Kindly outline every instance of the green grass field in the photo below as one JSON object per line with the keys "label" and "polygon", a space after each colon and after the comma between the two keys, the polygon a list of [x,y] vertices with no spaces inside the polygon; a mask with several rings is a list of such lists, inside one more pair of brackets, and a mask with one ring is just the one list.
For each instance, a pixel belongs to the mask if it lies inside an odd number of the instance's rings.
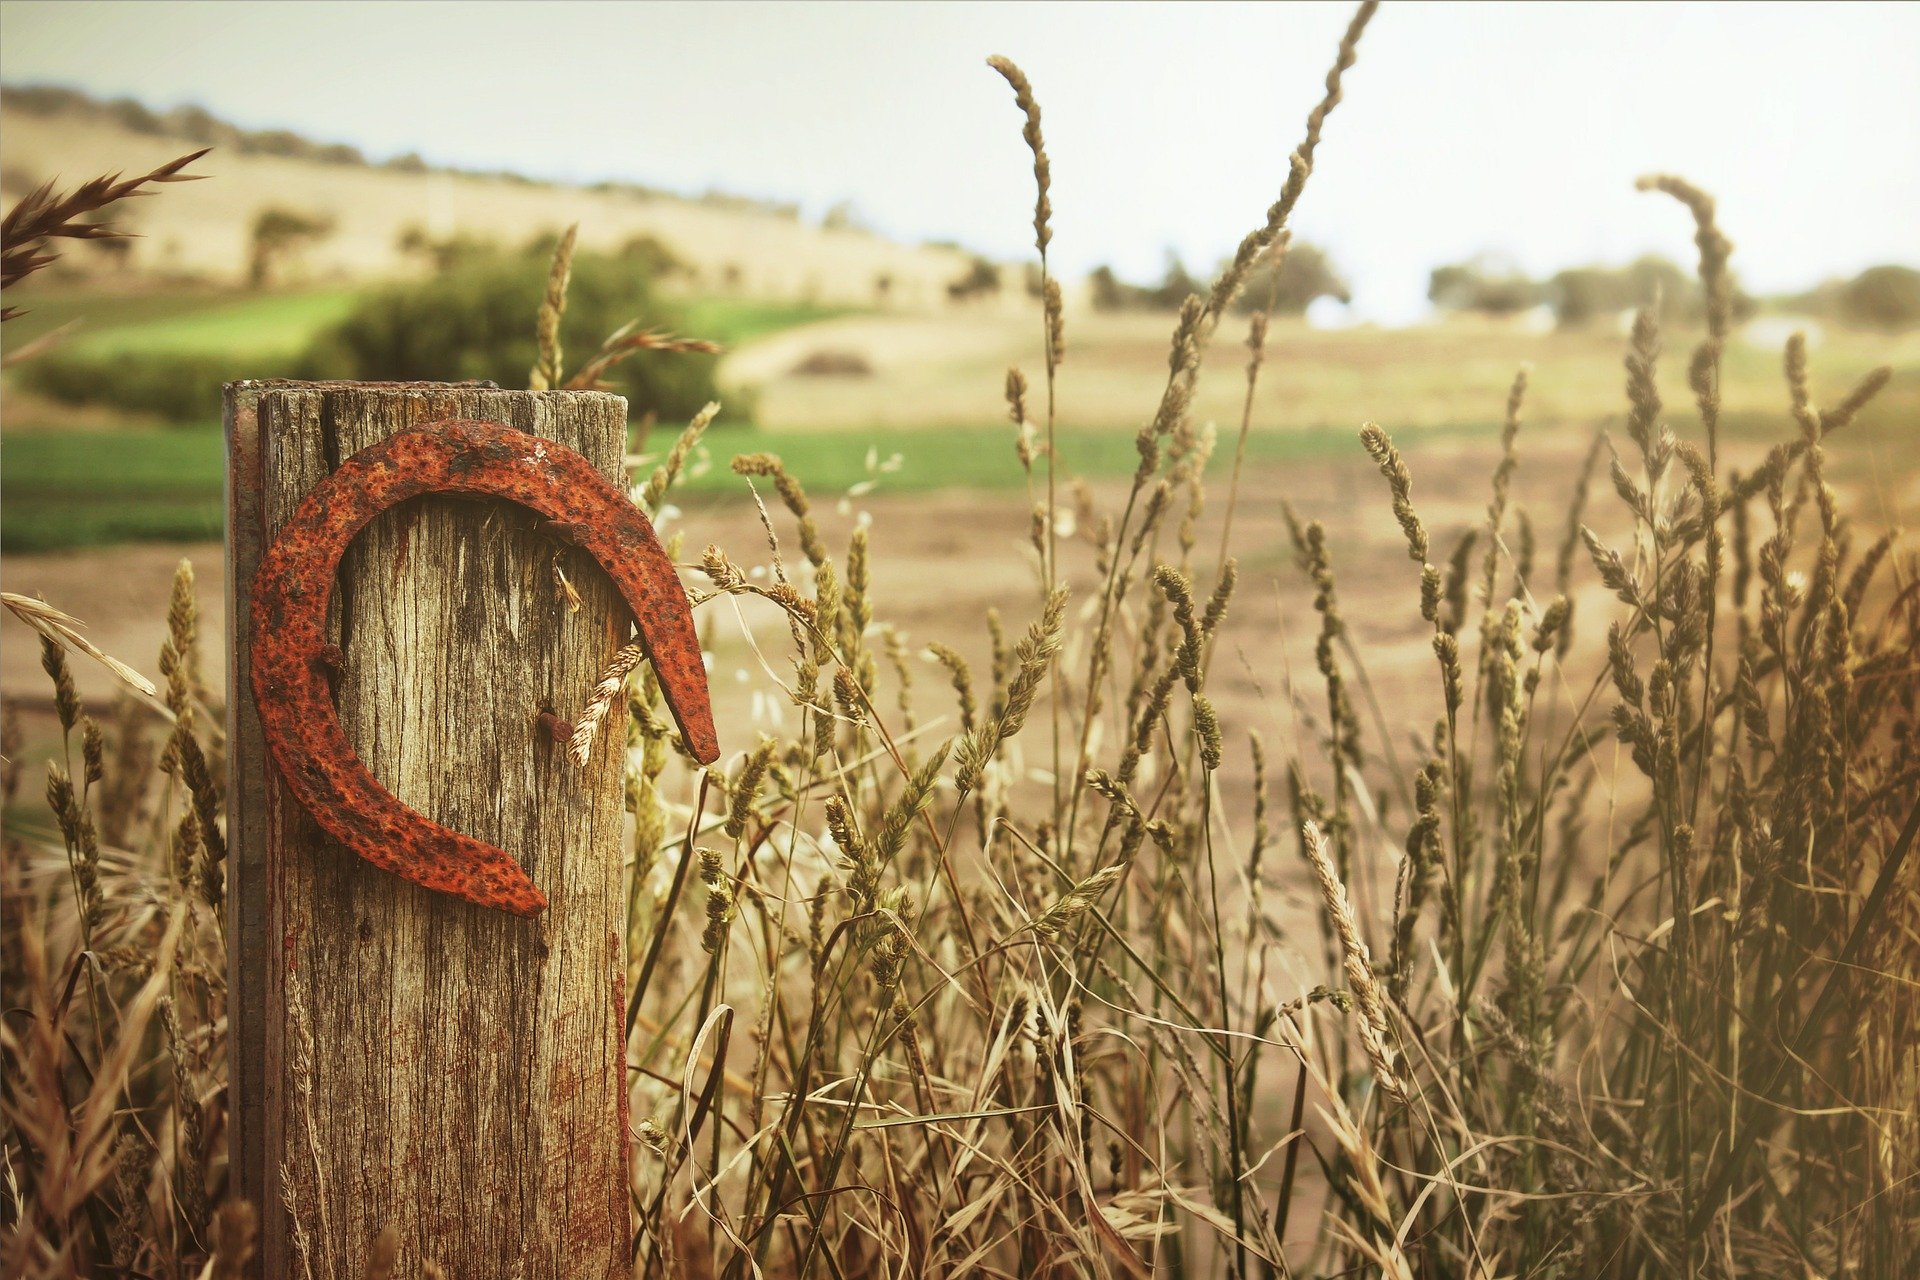
{"label": "green grass field", "polygon": [[678,302],[684,336],[715,341],[729,349],[759,338],[808,323],[850,314],[849,309],[823,307],[811,304],[723,298],[699,298]]}
{"label": "green grass field", "polygon": [[131,353],[290,355],[301,351],[315,335],[346,316],[358,293],[348,287],[258,294],[215,291],[122,296],[90,294],[35,296],[25,315],[9,323],[8,346],[21,345],[76,319],[80,324],[61,344],[60,350],[91,356]]}
{"label": "green grass field", "polygon": [[[0,460],[0,543],[10,553],[148,540],[198,540],[221,536],[224,453],[218,425],[157,428],[138,426],[71,432],[52,422],[8,423]],[[217,290],[127,295],[52,292],[34,296],[26,314],[7,324],[6,346],[13,351],[75,320],[82,322],[62,341],[59,350],[93,358],[122,354],[236,354],[258,358],[290,356],[350,311],[357,293],[352,289],[334,288],[257,294]],[[687,303],[677,329],[728,346],[845,312],[808,305],[720,298]],[[798,446],[827,455],[821,472],[843,488],[863,478],[866,442]],[[968,450],[954,450],[953,462],[966,462]],[[920,487],[939,483],[930,468]]]}
{"label": "green grass field", "polygon": [[[221,535],[224,444],[217,425],[179,429],[117,429],[70,433],[40,428],[8,435],[0,477],[0,548],[13,553],[125,542],[214,539]],[[946,427],[915,431],[769,432],[746,428],[716,430],[706,438],[704,456],[676,491],[685,498],[745,491],[727,465],[736,453],[776,452],[817,498],[832,499],[872,479],[876,493],[923,492],[948,488],[1007,489],[1025,485],[1009,426]],[[1065,429],[1058,434],[1059,453],[1067,470],[1093,479],[1130,475],[1138,459],[1131,435],[1107,430]],[[1357,450],[1351,437],[1333,432],[1256,433],[1249,439],[1248,458],[1261,464]],[[1424,433],[1423,438],[1492,434],[1494,423]],[[1224,475],[1231,464],[1231,445],[1222,443],[1211,472]],[[651,457],[672,441],[664,430],[647,442],[642,457]]]}
{"label": "green grass field", "polygon": [[[315,336],[347,316],[360,292],[352,287],[335,287],[264,293],[223,290],[197,290],[125,295],[92,291],[36,294],[5,331],[6,346],[17,349],[71,322],[81,322],[60,344],[60,350],[86,355],[174,353],[193,354],[291,355],[300,352]],[[709,339],[730,347],[788,328],[849,313],[843,308],[728,298],[704,298],[675,303],[681,317],[675,326],[687,336]]]}
{"label": "green grass field", "polygon": [[[1354,448],[1352,431],[1365,416],[1425,440],[1490,433],[1517,360],[1538,357],[1529,430],[1616,423],[1622,405],[1619,342],[1606,336],[1530,338],[1425,329],[1408,333],[1288,334],[1274,340],[1271,378],[1277,403],[1259,405],[1248,456],[1259,463],[1330,455]],[[0,473],[0,545],[12,552],[146,540],[203,540],[220,534],[223,446],[216,425],[69,431],[51,419],[8,423]],[[912,383],[880,378],[837,382],[825,391],[907,405],[929,419],[904,430],[850,408],[845,427],[719,428],[708,438],[709,465],[684,487],[689,496],[740,491],[726,464],[736,452],[777,451],[816,495],[835,496],[871,478],[880,492],[1017,488],[1025,482],[1012,451],[1012,430],[980,413],[996,401],[997,374],[972,367],[940,373],[980,389],[961,398],[915,397]],[[14,349],[75,316],[113,317],[71,341],[91,354],[244,352],[265,356],[294,351],[352,305],[352,292],[338,289],[258,295],[223,293],[122,297],[48,295],[34,298],[32,313],[9,324],[5,341]],[[1876,362],[1895,365],[1895,381],[1855,426],[1840,472],[1874,472],[1901,456],[1920,411],[1920,358],[1912,341],[1841,335],[1815,355],[1822,397],[1834,396]],[[1794,430],[1781,409],[1777,356],[1742,346],[1729,354],[1726,437],[1771,443]],[[733,346],[841,313],[801,304],[702,299],[681,304],[680,331]],[[1093,478],[1129,475],[1135,464],[1132,430],[1084,410],[1070,381],[1066,418],[1099,424],[1062,427],[1059,447],[1066,470]],[[1111,382],[1111,365],[1142,374],[1132,413],[1152,405],[1165,356],[1154,342],[1132,347],[1110,340],[1071,354]],[[1240,395],[1239,354],[1228,348],[1203,380],[1213,398],[1195,411],[1218,422],[1223,436],[1215,469],[1227,466]],[[1463,354],[1490,347],[1484,393],[1437,412],[1429,402],[1435,378],[1461,379]],[[1664,362],[1670,417],[1684,429],[1692,419],[1681,354]],[[669,423],[647,445],[660,450],[671,440]],[[1330,397],[1339,409],[1315,416],[1313,407]],[[898,469],[869,472],[897,452]]]}

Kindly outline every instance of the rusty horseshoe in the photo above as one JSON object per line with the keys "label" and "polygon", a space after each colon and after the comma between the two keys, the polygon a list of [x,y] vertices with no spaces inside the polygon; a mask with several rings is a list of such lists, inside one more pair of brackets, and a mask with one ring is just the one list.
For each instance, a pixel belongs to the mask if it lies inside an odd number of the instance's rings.
{"label": "rusty horseshoe", "polygon": [[338,565],[352,538],[379,513],[414,496],[449,494],[504,498],[566,526],[570,540],[596,558],[631,609],[667,705],[695,759],[710,764],[719,754],[702,657],[685,592],[646,516],[582,455],[562,445],[499,424],[451,420],[399,432],[349,458],[307,495],[261,559],[253,585],[251,678],[266,743],[288,788],[326,831],[367,861],[431,890],[522,916],[539,914],[548,900],[504,850],[449,829],[402,803],[378,782],[350,745],[331,699],[327,667],[339,654],[327,643],[324,627]]}

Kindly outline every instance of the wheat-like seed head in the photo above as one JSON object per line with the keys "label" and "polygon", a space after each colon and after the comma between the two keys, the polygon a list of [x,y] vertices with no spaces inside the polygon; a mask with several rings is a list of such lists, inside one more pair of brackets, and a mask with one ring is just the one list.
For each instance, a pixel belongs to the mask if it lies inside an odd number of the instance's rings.
{"label": "wheat-like seed head", "polygon": [[624,646],[612,657],[595,686],[582,713],[576,721],[568,745],[569,755],[578,766],[585,767],[590,757],[593,745],[610,709],[619,697],[628,677],[645,659],[644,649],[637,643]]}
{"label": "wheat-like seed head", "polygon": [[1386,1015],[1387,1002],[1344,886],[1336,870],[1319,827],[1313,822],[1302,824],[1303,844],[1320,888],[1323,904],[1339,940],[1348,982],[1360,1010],[1359,1026],[1362,1044],[1382,1093],[1405,1105],[1409,1099],[1399,1076],[1389,1044],[1391,1034]]}
{"label": "wheat-like seed head", "polygon": [[718,414],[721,406],[718,402],[708,402],[693,418],[650,477],[639,501],[644,509],[657,514],[668,490],[678,478],[688,458]]}
{"label": "wheat-like seed head", "polygon": [[1030,83],[1024,72],[1009,59],[1001,56],[988,58],[988,65],[1000,73],[1014,91],[1017,105],[1025,117],[1023,135],[1033,155],[1033,169],[1037,191],[1033,221],[1037,248],[1044,261],[1051,238],[1050,166],[1041,129],[1041,112]]}
{"label": "wheat-like seed head", "polygon": [[556,247],[537,317],[536,332],[538,355],[529,375],[529,388],[538,392],[559,386],[563,380],[563,356],[560,338],[560,325],[564,314],[571,273],[571,267],[579,226],[575,223],[568,227]]}
{"label": "wheat-like seed head", "polygon": [[[111,239],[126,235],[103,223],[92,223],[82,220],[89,214],[128,198],[149,194],[146,186],[198,180],[209,175],[182,172],[213,148],[202,148],[129,180],[117,174],[92,179],[68,194],[57,194],[50,179],[14,205],[0,222],[0,288],[10,287],[29,274],[55,262],[59,256],[47,247],[50,239]],[[0,323],[21,313],[17,307],[0,307]]]}

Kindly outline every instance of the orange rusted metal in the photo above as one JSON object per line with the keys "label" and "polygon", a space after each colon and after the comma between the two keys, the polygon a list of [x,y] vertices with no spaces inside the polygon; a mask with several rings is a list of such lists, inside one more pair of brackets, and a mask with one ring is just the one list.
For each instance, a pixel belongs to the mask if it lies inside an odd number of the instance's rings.
{"label": "orange rusted metal", "polygon": [[253,585],[251,676],[266,744],[289,788],[324,829],[369,862],[432,890],[526,917],[546,909],[546,898],[507,852],[441,825],[405,805],[383,787],[353,750],[335,713],[328,674],[340,655],[325,639],[325,617],[340,559],[356,533],[380,512],[411,498],[435,494],[503,498],[531,508],[599,562],[631,609],[666,703],[695,759],[710,764],[719,754],[701,653],[684,589],[646,517],[623,492],[575,450],[509,427],[477,421],[453,420],[397,433],[351,457],[306,497],[261,559]]}

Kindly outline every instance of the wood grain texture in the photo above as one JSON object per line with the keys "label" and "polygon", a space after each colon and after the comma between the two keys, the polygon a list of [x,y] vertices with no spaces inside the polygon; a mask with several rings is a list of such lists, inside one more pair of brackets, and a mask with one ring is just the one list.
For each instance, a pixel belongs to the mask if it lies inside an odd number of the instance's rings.
{"label": "wood grain texture", "polygon": [[[235,989],[236,1183],[263,1201],[262,1271],[269,1276],[359,1277],[373,1235],[391,1223],[402,1233],[398,1275],[433,1259],[455,1276],[600,1277],[626,1272],[629,1237],[622,1025],[624,968],[619,873],[621,813],[618,759],[606,752],[580,771],[536,721],[542,708],[573,715],[630,626],[623,606],[594,560],[539,531],[539,516],[512,504],[428,498],[384,512],[353,542],[341,567],[330,628],[346,657],[335,700],[349,740],[386,788],[424,815],[511,852],[551,900],[545,916],[522,920],[427,892],[375,868],[324,836],[275,777],[250,728],[249,681],[233,679],[235,796],[259,795],[261,811],[243,823],[231,934],[243,951]],[[458,417],[503,423],[568,445],[617,478],[624,441],[624,401],[609,395],[423,385],[237,384],[229,389],[230,458],[244,468],[248,430],[258,437],[257,538],[249,540],[242,468],[230,507],[233,582],[246,583],[259,547],[338,461],[400,429]],[[575,584],[582,607],[571,613],[554,570]]]}

